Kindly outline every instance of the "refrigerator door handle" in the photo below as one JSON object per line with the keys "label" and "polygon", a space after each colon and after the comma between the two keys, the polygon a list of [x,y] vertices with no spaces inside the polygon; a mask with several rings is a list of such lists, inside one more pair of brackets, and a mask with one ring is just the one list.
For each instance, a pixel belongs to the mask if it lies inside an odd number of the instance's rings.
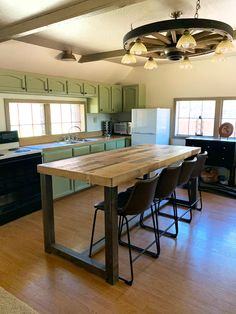
{"label": "refrigerator door handle", "polygon": [[154,135],[157,133],[148,133],[136,132],[132,132],[132,134],[138,134],[143,135],[141,134],[148,135]]}

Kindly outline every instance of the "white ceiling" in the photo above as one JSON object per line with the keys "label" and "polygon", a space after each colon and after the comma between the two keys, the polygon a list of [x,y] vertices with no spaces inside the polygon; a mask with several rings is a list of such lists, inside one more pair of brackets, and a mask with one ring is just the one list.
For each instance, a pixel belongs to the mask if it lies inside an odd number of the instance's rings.
{"label": "white ceiling", "polygon": [[[123,37],[130,29],[132,24],[133,28],[149,23],[169,19],[171,12],[179,10],[183,12],[182,18],[194,17],[196,4],[195,0],[148,0],[144,1],[138,0],[126,0],[112,1],[105,0],[97,1],[87,0],[83,1],[63,0],[24,0],[18,1],[0,0],[0,41],[5,41],[13,38],[21,41],[59,50],[70,50],[79,55],[83,55],[121,49],[123,48]],[[236,30],[236,0],[209,0],[207,1],[201,1],[201,7],[199,11],[199,17],[218,20],[228,23]],[[61,17],[55,19],[47,14],[56,11],[62,7],[66,8]],[[33,25],[33,29],[32,34],[26,36],[22,30],[29,31],[31,27],[28,25]],[[79,6],[73,7],[67,16],[68,10],[70,6],[79,4]],[[40,22],[36,18],[42,15]],[[83,10],[84,5],[88,10]],[[26,21],[27,27],[24,29]],[[117,61],[117,58],[111,60]]]}

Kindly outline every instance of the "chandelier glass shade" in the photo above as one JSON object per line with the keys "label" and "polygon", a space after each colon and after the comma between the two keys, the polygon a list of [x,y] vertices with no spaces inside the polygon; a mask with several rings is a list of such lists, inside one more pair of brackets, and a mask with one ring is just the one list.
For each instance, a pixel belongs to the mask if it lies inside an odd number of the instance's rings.
{"label": "chandelier glass shade", "polygon": [[[183,13],[179,11],[177,12],[173,12],[171,16],[175,18],[174,19],[157,22],[144,25],[131,30],[124,36],[123,41],[124,50],[131,55],[138,55],[146,58],[150,61],[155,61],[155,59],[166,59],[172,61],[185,61],[191,59],[189,58],[215,53],[226,53],[234,48],[232,41],[233,39],[233,30],[231,26],[223,22],[217,20],[203,19],[198,18],[198,12],[197,10],[194,18],[177,18]],[[125,63],[123,59],[122,57],[122,63]]]}
{"label": "chandelier glass shade", "polygon": [[181,62],[180,64],[180,68],[183,69],[191,69],[192,67],[192,65],[188,57],[186,55]]}
{"label": "chandelier glass shade", "polygon": [[126,53],[122,58],[121,63],[125,64],[129,64],[136,63],[136,60],[135,56],[128,51]]}
{"label": "chandelier glass shade", "polygon": [[149,57],[144,66],[145,69],[150,70],[154,69],[158,67],[157,62],[151,57]]}
{"label": "chandelier glass shade", "polygon": [[143,44],[139,38],[137,38],[135,42],[132,46],[130,50],[131,55],[132,54],[141,55],[147,53],[147,49],[145,45]]}
{"label": "chandelier glass shade", "polygon": [[197,45],[196,41],[192,35],[191,36],[188,30],[185,30],[183,34],[179,39],[176,45],[176,48],[180,49],[184,49],[195,48]]}

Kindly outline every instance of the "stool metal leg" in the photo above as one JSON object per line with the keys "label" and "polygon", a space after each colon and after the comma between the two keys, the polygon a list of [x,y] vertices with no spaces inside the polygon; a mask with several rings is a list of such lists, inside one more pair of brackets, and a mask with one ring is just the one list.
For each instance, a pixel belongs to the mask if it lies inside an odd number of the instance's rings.
{"label": "stool metal leg", "polygon": [[89,257],[93,256],[92,255],[93,242],[95,229],[96,220],[98,208],[95,210],[94,216],[92,230],[90,245],[89,253]]}

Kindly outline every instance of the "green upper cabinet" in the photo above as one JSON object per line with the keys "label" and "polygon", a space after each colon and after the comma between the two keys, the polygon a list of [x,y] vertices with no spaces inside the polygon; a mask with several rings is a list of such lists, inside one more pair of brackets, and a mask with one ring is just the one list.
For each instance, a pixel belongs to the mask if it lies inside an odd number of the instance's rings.
{"label": "green upper cabinet", "polygon": [[84,82],[80,80],[70,79],[66,81],[68,82],[67,83],[68,95],[81,96],[81,97],[86,96],[84,97],[92,96],[90,97],[97,96],[98,92],[98,84],[96,83],[88,82]]}
{"label": "green upper cabinet", "polygon": [[27,92],[29,92],[39,94],[48,94],[48,83],[47,78],[46,76],[36,75],[28,75],[27,73],[26,78],[26,84]]}
{"label": "green upper cabinet", "polygon": [[25,92],[26,87],[25,80],[25,75],[20,73],[2,70],[0,72],[0,91],[9,92]]}
{"label": "green upper cabinet", "polygon": [[122,86],[120,85],[112,85],[111,88],[111,112],[114,113],[122,112]]}
{"label": "green upper cabinet", "polygon": [[103,84],[99,86],[98,108],[98,112],[103,113],[113,113],[122,112],[122,89],[121,85],[115,85]]}
{"label": "green upper cabinet", "polygon": [[98,85],[97,83],[89,82],[84,82],[84,96],[93,96],[93,97],[98,95]]}
{"label": "green upper cabinet", "polygon": [[75,80],[71,79],[67,81],[67,85],[68,93],[69,95],[82,96],[83,96],[83,82],[79,80]]}
{"label": "green upper cabinet", "polygon": [[54,77],[56,78],[48,78],[48,91],[50,94],[59,95],[66,95],[67,93],[67,80],[62,78],[58,78]]}
{"label": "green upper cabinet", "polygon": [[111,111],[111,85],[99,85],[99,92],[98,96],[99,112],[102,113],[110,113]]}
{"label": "green upper cabinet", "polygon": [[26,78],[26,86],[27,92],[29,92],[39,94],[47,94],[62,95],[66,95],[67,93],[66,79],[53,77],[48,78],[48,77],[41,75],[33,75],[35,74],[29,75],[27,73]]}
{"label": "green upper cabinet", "polygon": [[145,107],[146,100],[145,87],[144,85],[126,85],[128,86],[123,86],[123,111],[126,112],[131,111],[132,108],[140,108]]}

